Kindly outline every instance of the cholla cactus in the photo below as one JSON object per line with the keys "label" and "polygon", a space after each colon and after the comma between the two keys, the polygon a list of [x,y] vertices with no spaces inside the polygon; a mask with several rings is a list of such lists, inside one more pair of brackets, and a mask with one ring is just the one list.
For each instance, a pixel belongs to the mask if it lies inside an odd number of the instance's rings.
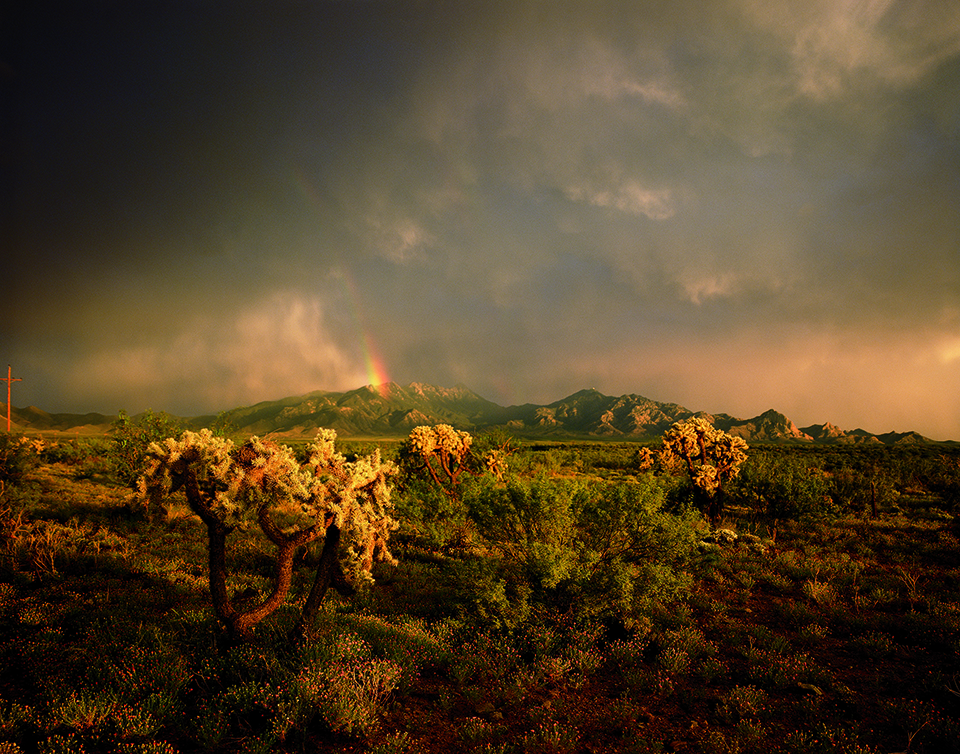
{"label": "cholla cactus", "polygon": [[648,447],[642,447],[637,450],[635,461],[637,469],[642,472],[648,471],[654,467],[656,462],[656,457],[653,451]]}
{"label": "cholla cactus", "polygon": [[349,461],[335,449],[336,431],[327,429],[319,431],[315,440],[309,447],[306,467],[312,472],[308,507],[317,515],[322,514],[327,526],[327,532],[315,580],[294,633],[298,637],[308,636],[325,592],[331,585],[342,594],[350,594],[358,583],[373,581],[370,572],[374,561],[396,562],[387,547],[390,533],[399,526],[392,516],[391,481],[398,471],[392,462],[382,460],[378,449],[368,456]]}
{"label": "cholla cactus", "polygon": [[668,468],[682,464],[695,487],[709,499],[708,516],[713,523],[717,523],[722,509],[722,493],[724,484],[738,475],[741,465],[746,458],[747,443],[741,438],[733,436],[716,428],[703,418],[695,417],[674,424],[663,436],[664,449],[662,455],[663,465]]}
{"label": "cholla cactus", "polygon": [[508,457],[512,450],[509,436],[492,434],[481,438],[480,446],[488,448],[482,457],[474,450],[474,439],[468,432],[456,430],[449,425],[442,424],[434,426],[420,426],[413,429],[408,438],[401,446],[399,453],[400,464],[404,473],[416,476],[425,471],[441,490],[450,497],[457,497],[458,485],[464,472],[471,475],[480,475],[486,470],[501,482],[508,467]]}
{"label": "cholla cactus", "polygon": [[309,490],[310,507],[317,513],[332,517],[332,523],[348,535],[348,543],[341,557],[345,571],[358,581],[371,579],[369,572],[374,560],[396,563],[386,546],[391,533],[398,525],[391,515],[391,479],[396,473],[396,466],[391,462],[382,460],[378,449],[368,456],[349,461],[333,447],[336,435],[333,430],[321,430],[309,448],[307,467],[313,471],[313,477]]}
{"label": "cholla cactus", "polygon": [[20,442],[29,446],[33,453],[38,456],[42,455],[46,448],[46,442],[40,437],[31,439],[25,436],[20,438]]}
{"label": "cholla cactus", "polygon": [[[330,585],[345,594],[352,593],[355,584],[368,578],[374,556],[391,559],[385,545],[396,522],[391,518],[389,478],[395,473],[392,464],[381,462],[379,451],[350,463],[334,449],[336,433],[322,429],[309,449],[308,463],[301,467],[290,448],[254,437],[238,448],[230,440],[214,436],[208,429],[153,443],[147,452],[147,469],[139,481],[140,494],[152,510],[170,493],[183,488],[189,505],[207,526],[209,539],[211,595],[217,615],[235,637],[243,638],[252,627],[282,604],[291,584],[294,553],[299,548],[323,537],[324,548],[311,595],[299,629],[308,629],[320,600]],[[274,593],[257,606],[241,610],[227,594],[226,536],[252,518],[277,549]],[[281,510],[285,513],[299,512],[292,523],[281,528],[275,516]]]}
{"label": "cholla cactus", "polygon": [[717,468],[709,464],[699,466],[696,471],[693,481],[696,486],[708,494],[713,495],[720,486]]}
{"label": "cholla cactus", "polygon": [[484,458],[484,464],[486,469],[499,481],[503,482],[503,477],[508,467],[507,458],[507,450],[496,448],[489,451]]}
{"label": "cholla cactus", "polygon": [[453,494],[453,490],[462,472],[466,470],[473,439],[469,433],[456,430],[449,425],[438,425],[434,427],[420,426],[412,430],[408,439],[408,448],[440,487],[449,494]]}

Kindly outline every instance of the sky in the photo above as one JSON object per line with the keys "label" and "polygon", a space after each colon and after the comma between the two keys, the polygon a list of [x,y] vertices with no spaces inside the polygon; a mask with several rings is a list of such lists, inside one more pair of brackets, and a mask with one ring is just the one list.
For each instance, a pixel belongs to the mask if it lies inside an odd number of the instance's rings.
{"label": "sky", "polygon": [[917,431],[934,439],[960,439],[960,4],[951,0],[648,0],[442,2],[438,0],[37,2],[0,15],[0,227],[4,267],[0,314],[0,361],[13,367],[13,405],[68,413],[161,410],[189,417],[320,390],[347,390],[382,381],[462,384],[500,405],[553,402],[586,387],[750,418],[773,407],[802,426],[831,422],[846,430]]}

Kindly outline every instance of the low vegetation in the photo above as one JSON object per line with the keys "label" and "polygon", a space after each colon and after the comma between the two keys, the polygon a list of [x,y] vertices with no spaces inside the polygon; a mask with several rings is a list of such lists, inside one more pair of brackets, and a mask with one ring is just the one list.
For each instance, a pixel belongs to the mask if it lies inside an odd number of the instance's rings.
{"label": "low vegetation", "polygon": [[701,425],[676,426],[659,446],[607,443],[518,444],[503,434],[472,437],[445,427],[419,428],[402,444],[344,443],[324,431],[311,443],[287,446],[252,437],[235,442],[211,432],[155,432],[162,418],[145,427],[124,423],[110,440],[44,442],[0,434],[0,752],[509,752],[926,753],[960,751],[960,449],[952,446],[867,447],[770,445],[749,448]]}

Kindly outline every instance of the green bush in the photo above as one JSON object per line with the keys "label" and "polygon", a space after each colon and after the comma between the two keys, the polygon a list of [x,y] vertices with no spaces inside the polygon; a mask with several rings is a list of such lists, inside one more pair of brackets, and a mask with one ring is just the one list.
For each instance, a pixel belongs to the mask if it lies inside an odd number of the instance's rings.
{"label": "green bush", "polygon": [[139,478],[143,474],[149,447],[154,442],[161,442],[166,438],[179,436],[182,430],[180,423],[177,419],[163,412],[157,413],[150,410],[134,418],[129,417],[126,412],[121,410],[118,417],[112,424],[112,445],[111,452],[114,474],[121,483],[135,489]]}
{"label": "green bush", "polygon": [[737,491],[741,499],[769,516],[780,519],[811,520],[834,517],[839,514],[839,507],[832,496],[829,480],[822,470],[805,459],[794,456],[776,457],[771,454],[756,454],[745,464],[737,484]]}
{"label": "green bush", "polygon": [[927,485],[932,491],[939,495],[946,509],[955,513],[960,512],[960,458],[955,450],[951,453],[942,453],[936,459],[929,462],[930,470]]}
{"label": "green bush", "polygon": [[585,502],[585,487],[582,482],[553,479],[540,475],[530,481],[511,476],[501,485],[488,480],[473,487],[467,503],[470,514],[477,526],[480,536],[510,563],[515,565],[534,590],[550,589],[572,574],[578,557],[576,524],[579,510]]}
{"label": "green bush", "polygon": [[443,573],[445,578],[440,601],[447,616],[458,618],[472,625],[501,632],[510,632],[529,618],[531,590],[527,581],[521,577],[512,564],[492,557],[462,560],[452,560],[446,564]]}
{"label": "green bush", "polygon": [[693,557],[700,538],[698,531],[703,519],[693,511],[677,514],[665,510],[665,492],[651,475],[642,475],[633,482],[595,485],[580,513],[578,527],[581,533],[581,579],[577,586],[582,610],[633,620],[638,609],[652,602],[669,603],[683,593],[690,580],[683,572]]}
{"label": "green bush", "polygon": [[460,497],[447,494],[429,479],[415,475],[409,475],[401,479],[401,485],[395,494],[394,499],[398,519],[404,522],[400,535],[416,540],[429,547],[444,547],[450,545],[462,544],[468,519],[466,508]]}
{"label": "green bush", "polygon": [[33,440],[29,438],[8,433],[2,433],[0,437],[0,490],[9,485],[14,485],[20,483],[28,472],[37,466],[38,460],[38,453],[43,444],[41,440]]}
{"label": "green bush", "polygon": [[71,467],[74,478],[81,479],[93,479],[100,475],[115,476],[116,465],[112,441],[98,438],[79,438],[66,441],[50,442],[45,445],[42,454],[43,462],[56,463]]}
{"label": "green bush", "polygon": [[66,441],[48,442],[45,447],[42,454],[43,460],[49,463],[58,463],[70,466],[78,466],[101,460],[108,455],[112,449],[112,442],[96,438],[85,438]]}
{"label": "green bush", "polygon": [[683,571],[695,553],[701,520],[698,514],[675,515],[664,510],[664,493],[652,476],[643,476],[634,481],[622,483],[548,478],[544,474],[528,481],[511,476],[502,486],[491,482],[474,486],[466,501],[480,538],[494,551],[498,577],[504,589],[501,599],[510,604],[510,595],[522,595],[528,589],[531,603],[557,612],[630,624],[653,602],[669,603],[684,593],[691,580]]}

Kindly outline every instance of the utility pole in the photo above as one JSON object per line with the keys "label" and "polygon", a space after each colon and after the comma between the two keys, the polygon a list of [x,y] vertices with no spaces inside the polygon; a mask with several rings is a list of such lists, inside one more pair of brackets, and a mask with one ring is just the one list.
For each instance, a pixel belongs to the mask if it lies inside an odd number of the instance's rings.
{"label": "utility pole", "polygon": [[11,386],[13,381],[22,381],[22,378],[12,378],[12,367],[8,364],[8,374],[6,378],[0,378],[7,383],[7,430],[8,434],[11,430]]}

